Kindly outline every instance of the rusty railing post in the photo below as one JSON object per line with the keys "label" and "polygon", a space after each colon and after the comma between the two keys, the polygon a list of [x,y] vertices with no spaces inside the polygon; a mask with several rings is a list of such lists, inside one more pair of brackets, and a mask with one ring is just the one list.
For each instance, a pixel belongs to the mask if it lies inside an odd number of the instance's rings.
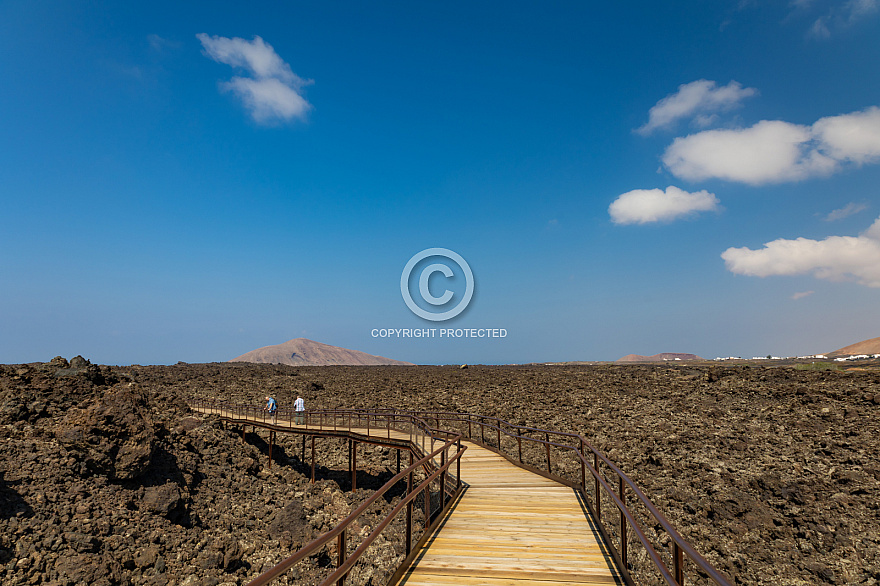
{"label": "rusty railing post", "polygon": [[[627,561],[628,557],[627,552],[627,520],[623,509],[620,510],[620,527],[621,557],[624,567],[627,567]],[[622,477],[618,475],[619,483],[619,497],[625,508],[626,508],[625,484]]]}
{"label": "rusty railing post", "polygon": [[598,454],[594,453],[594,469],[597,475],[594,479],[595,481],[595,491],[596,509],[596,513],[597,521],[601,521],[601,501],[600,484],[598,476],[599,472],[599,463]]}
{"label": "rusty railing post", "polygon": [[271,470],[272,462],[272,456],[274,441],[275,433],[274,431],[270,431],[269,436],[269,461],[268,466]]}
{"label": "rusty railing post", "polygon": [[[337,539],[338,557],[337,568],[341,567],[345,563],[346,557],[346,532],[343,528]],[[345,574],[336,581],[337,586],[344,586]]]}
{"label": "rusty railing post", "polygon": [[522,455],[522,446],[521,437],[518,433],[517,437],[518,447],[519,462],[521,463],[523,462]]}
{"label": "rusty railing post", "polygon": [[584,443],[583,439],[581,437],[580,442],[580,450],[579,452],[581,468],[581,485],[582,489],[586,494],[586,483],[585,466]]}
{"label": "rusty railing post", "polygon": [[685,582],[684,573],[684,564],[683,551],[677,542],[673,542],[674,572],[675,579],[680,586],[684,586]]}
{"label": "rusty railing post", "polygon": [[[441,472],[440,485],[440,506],[441,512],[445,504],[445,498],[446,478],[447,470],[445,469]],[[448,447],[441,452],[441,468],[445,465],[447,458]]]}
{"label": "rusty railing post", "polygon": [[457,489],[460,489],[462,484],[461,475],[461,456],[459,455],[461,452],[461,439],[459,435],[457,446],[457,450],[456,455],[458,456],[456,461],[457,471]]}
{"label": "rusty railing post", "polygon": [[358,442],[354,441],[352,443],[352,491],[355,491],[357,488],[357,446]]}
{"label": "rusty railing post", "polygon": [[496,430],[497,434],[497,446],[500,453],[501,450],[501,438],[500,421],[497,421],[497,426]]}
{"label": "rusty railing post", "polygon": [[431,497],[430,492],[430,483],[427,483],[423,496],[424,502],[425,526],[425,532],[429,528],[430,522],[430,501]]}
{"label": "rusty railing post", "polygon": [[313,434],[311,437],[311,450],[312,454],[311,463],[311,483],[314,484],[315,482],[315,437]]}
{"label": "rusty railing post", "polygon": [[[407,556],[411,553],[412,530],[412,522],[413,500],[411,500],[407,503],[406,516],[406,554]],[[413,485],[413,473],[410,469],[407,480],[407,496],[409,496],[412,491]],[[413,455],[410,450],[409,457],[409,467],[412,467],[413,461]]]}
{"label": "rusty railing post", "polygon": [[551,464],[550,454],[549,433],[545,433],[545,441],[547,464],[548,469],[548,473],[552,473]]}

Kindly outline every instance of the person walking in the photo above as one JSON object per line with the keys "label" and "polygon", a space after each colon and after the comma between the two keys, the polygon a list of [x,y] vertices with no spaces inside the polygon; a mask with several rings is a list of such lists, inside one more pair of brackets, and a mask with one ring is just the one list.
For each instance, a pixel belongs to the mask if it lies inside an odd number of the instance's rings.
{"label": "person walking", "polygon": [[305,410],[304,401],[301,396],[297,396],[297,398],[294,403],[294,407],[296,412],[296,424],[300,426],[303,422],[303,415]]}
{"label": "person walking", "polygon": [[277,403],[275,399],[270,396],[266,396],[265,399],[267,402],[264,410],[268,412],[272,419],[273,425],[276,421]]}

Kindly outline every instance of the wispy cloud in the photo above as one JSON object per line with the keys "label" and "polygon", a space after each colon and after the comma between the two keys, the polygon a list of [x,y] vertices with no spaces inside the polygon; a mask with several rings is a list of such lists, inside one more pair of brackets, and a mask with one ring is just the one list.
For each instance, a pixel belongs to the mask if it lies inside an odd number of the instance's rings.
{"label": "wispy cloud", "polygon": [[231,91],[239,97],[257,123],[271,123],[277,121],[289,121],[295,118],[303,119],[312,106],[304,99],[301,93],[303,87],[312,83],[297,76],[267,42],[257,35],[251,42],[238,37],[229,38],[200,33],[196,35],[203,47],[206,55],[216,61],[245,71],[249,76],[235,76],[228,82],[221,83],[220,88],[225,91]]}
{"label": "wispy cloud", "polygon": [[[880,0],[845,0],[847,1],[834,3],[825,14],[815,19],[806,36],[818,39],[826,39],[832,37],[832,31],[837,32],[852,26],[880,12]],[[810,8],[812,3],[799,2],[794,4],[796,8]]]}
{"label": "wispy cloud", "polygon": [[164,38],[156,34],[151,34],[147,36],[147,40],[152,50],[158,53],[163,53],[169,50],[179,48],[180,44],[179,42]]}
{"label": "wispy cloud", "polygon": [[718,87],[715,81],[702,79],[679,86],[678,91],[665,97],[649,110],[649,121],[635,131],[645,136],[658,129],[667,128],[683,119],[692,118],[697,125],[705,126],[715,121],[717,117],[714,113],[738,107],[744,99],[758,94],[755,88],[744,88],[737,81],[731,81],[728,85]]}
{"label": "wispy cloud", "polygon": [[674,186],[669,186],[665,191],[660,189],[640,190],[635,190],[622,194],[610,205],[608,210],[613,222],[617,224],[642,224],[658,222],[668,222],[681,217],[705,211],[717,211],[719,207],[719,201],[715,195],[704,190],[694,193],[690,193]]}
{"label": "wispy cloud", "polygon": [[809,296],[815,293],[811,289],[810,291],[798,292],[794,293],[791,297],[791,299],[796,300],[798,300]]}
{"label": "wispy cloud", "polygon": [[880,161],[880,107],[871,107],[862,111],[819,119],[812,127],[781,121],[762,121],[746,129],[710,130],[675,139],[665,152],[661,160],[676,177],[694,181],[716,178],[756,185],[800,180],[812,177],[829,175],[840,170],[845,163],[861,165]]}
{"label": "wispy cloud", "polygon": [[867,17],[872,16],[880,11],[880,0],[850,0],[844,4],[844,15],[848,23],[852,24],[861,20]]}
{"label": "wispy cloud", "polygon": [[825,217],[825,221],[837,221],[858,213],[868,208],[867,204],[850,202],[842,208],[836,209],[831,212]]}
{"label": "wispy cloud", "polygon": [[880,217],[868,229],[858,236],[830,236],[820,241],[805,238],[789,239],[779,239],[766,243],[762,249],[752,250],[746,247],[727,249],[721,256],[728,270],[736,274],[761,277],[787,275],[812,274],[815,278],[833,281],[853,280],[862,285],[880,289]]}

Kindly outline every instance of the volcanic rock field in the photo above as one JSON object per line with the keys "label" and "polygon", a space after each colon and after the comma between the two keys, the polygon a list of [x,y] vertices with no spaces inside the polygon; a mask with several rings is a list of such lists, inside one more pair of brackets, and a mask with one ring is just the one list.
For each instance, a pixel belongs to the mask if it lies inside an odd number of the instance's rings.
{"label": "volcanic rock field", "polygon": [[[0,584],[199,585],[245,584],[345,517],[395,473],[394,450],[362,445],[358,457],[358,490],[350,491],[345,440],[318,440],[316,484],[310,484],[310,457],[303,463],[297,438],[280,435],[272,468],[268,468],[266,433],[241,435],[216,419],[192,413],[185,402],[195,396],[261,405],[262,396],[272,393],[285,408],[301,393],[308,408],[401,408],[460,411],[500,417],[516,424],[581,433],[625,471],[704,557],[738,584],[879,584],[880,570],[880,373],[819,371],[748,366],[632,365],[469,367],[304,367],[235,363],[159,366],[100,367],[79,357],[35,364],[0,366]],[[398,521],[356,567],[346,584],[384,584],[403,555]],[[333,546],[298,564],[279,584],[316,584],[330,572],[337,556]],[[400,489],[376,503],[353,533],[363,538],[401,496]],[[632,550],[633,571],[639,583],[657,583],[641,554]],[[553,470],[575,479],[580,469],[560,456]],[[655,526],[645,529],[662,546],[669,543]]]}

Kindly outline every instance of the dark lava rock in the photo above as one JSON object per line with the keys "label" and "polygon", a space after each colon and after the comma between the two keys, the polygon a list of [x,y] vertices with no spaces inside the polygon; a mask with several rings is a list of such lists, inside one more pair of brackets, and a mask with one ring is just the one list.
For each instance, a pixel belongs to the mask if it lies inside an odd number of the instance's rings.
{"label": "dark lava rock", "polygon": [[270,537],[278,540],[284,545],[294,550],[306,544],[311,538],[309,525],[302,502],[298,500],[291,500],[282,508],[277,510],[274,514],[268,528]]}
{"label": "dark lava rock", "polygon": [[69,362],[64,358],[60,356],[55,356],[47,365],[57,368],[61,368],[65,369],[70,367]]}
{"label": "dark lava rock", "polygon": [[94,536],[78,532],[70,532],[64,534],[65,541],[78,552],[85,553],[90,553],[97,552],[101,542]]}
{"label": "dark lava rock", "polygon": [[148,487],[145,491],[143,501],[144,507],[150,512],[172,519],[179,517],[181,513],[182,500],[180,488],[175,483],[168,483],[160,486]]}
{"label": "dark lava rock", "polygon": [[56,433],[59,440],[80,453],[86,464],[88,472],[105,474],[116,480],[132,480],[143,474],[151,462],[156,440],[152,422],[146,408],[146,395],[129,384],[109,389],[100,399],[84,409],[72,409]]}
{"label": "dark lava rock", "polygon": [[69,364],[69,368],[78,370],[86,368],[92,363],[80,355],[78,355],[71,359]]}

